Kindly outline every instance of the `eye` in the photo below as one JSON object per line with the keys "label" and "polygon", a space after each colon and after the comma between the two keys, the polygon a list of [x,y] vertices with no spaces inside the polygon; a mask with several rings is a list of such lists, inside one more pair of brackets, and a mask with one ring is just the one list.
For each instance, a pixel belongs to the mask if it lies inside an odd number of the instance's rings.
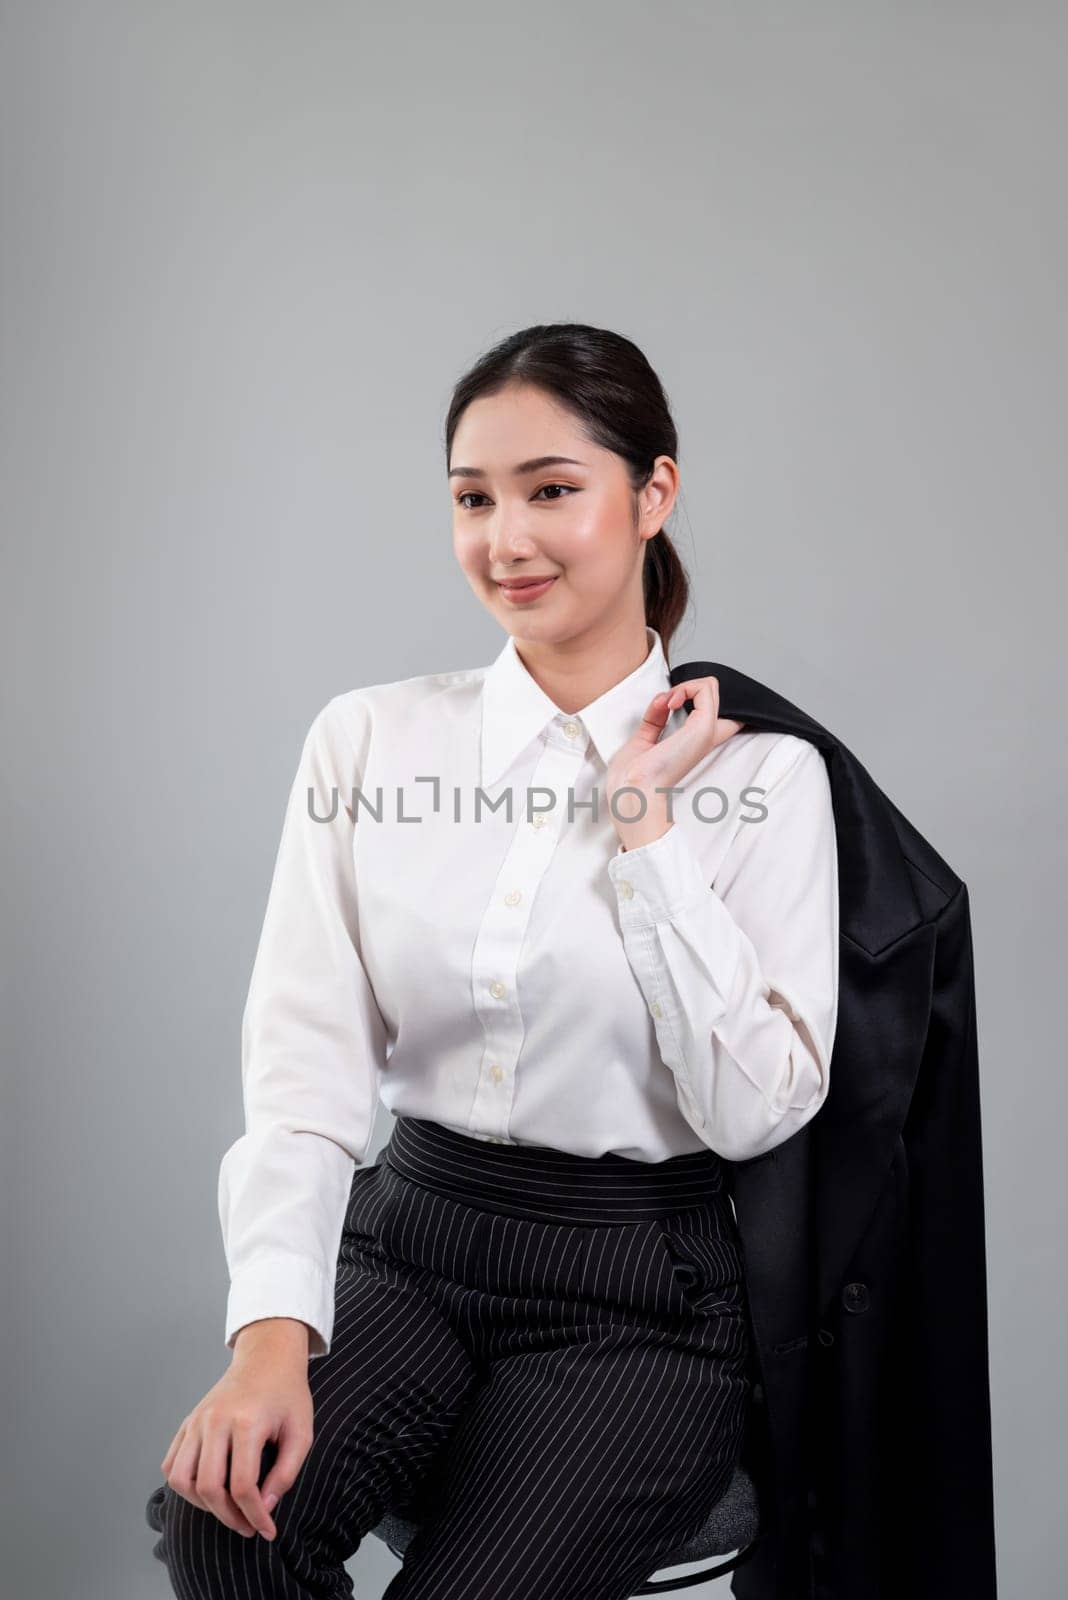
{"label": "eye", "polygon": [[[476,491],[463,491],[456,498],[456,504],[466,510],[472,510],[477,508],[464,503],[472,496],[476,499],[485,500],[485,496]],[[537,491],[535,498],[550,489],[561,490],[567,496],[580,491],[573,487],[557,483],[544,485]],[[554,500],[560,497],[555,495],[550,498]]]}

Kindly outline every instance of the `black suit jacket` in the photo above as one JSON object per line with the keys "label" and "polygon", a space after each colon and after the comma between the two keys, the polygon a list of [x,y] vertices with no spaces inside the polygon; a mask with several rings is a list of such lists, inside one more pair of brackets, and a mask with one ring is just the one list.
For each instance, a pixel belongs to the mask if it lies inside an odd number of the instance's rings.
{"label": "black suit jacket", "polygon": [[789,733],[817,744],[828,767],[837,837],[840,908],[839,1006],[828,1097],[813,1121],[776,1150],[726,1167],[741,1235],[751,1330],[760,1369],[743,1458],[757,1481],[769,1530],[752,1559],[732,1573],[732,1592],[743,1600],[940,1600],[949,1593],[990,1600],[996,1595],[982,1148],[972,941],[967,887],[884,794],[849,749],[807,714],[767,686],[719,662],[690,661],[671,668],[671,682],[713,674],[719,682],[719,714],[757,730]]}

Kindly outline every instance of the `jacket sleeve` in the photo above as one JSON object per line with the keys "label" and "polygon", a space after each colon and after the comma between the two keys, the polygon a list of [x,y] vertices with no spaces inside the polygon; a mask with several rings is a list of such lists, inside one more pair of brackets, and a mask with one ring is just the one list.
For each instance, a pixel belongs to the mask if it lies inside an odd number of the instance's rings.
{"label": "jacket sleeve", "polygon": [[326,1355],[332,1338],[336,1263],[353,1170],[367,1156],[386,1051],[385,1027],[361,960],[356,899],[352,790],[358,782],[355,742],[343,696],[337,696],[318,713],[307,734],[290,792],[241,1026],[241,1052],[245,1131],[224,1153],[219,1171],[218,1206],[230,1278],[224,1342],[231,1348],[242,1325],[268,1317],[290,1317],[308,1324],[310,1356]]}
{"label": "jacket sleeve", "polygon": [[741,823],[712,886],[684,830],[676,822],[656,842],[613,855],[607,867],[617,895],[621,933],[628,959],[654,1019],[661,1057],[674,1074],[680,1111],[704,1143],[729,1160],[744,1161],[782,1144],[814,1117],[826,1098],[837,1011],[839,901],[833,804],[824,758],[815,744],[799,740],[783,743],[789,759],[767,789],[762,820]]}
{"label": "jacket sleeve", "polygon": [[897,1302],[901,1322],[892,1342],[896,1380],[893,1391],[894,1491],[897,1507],[892,1536],[903,1543],[900,1559],[913,1561],[909,1586],[926,1597],[953,1591],[993,1600],[996,1593],[983,1158],[974,961],[968,891],[963,883],[937,920],[931,1018],[915,1088],[903,1131],[908,1177],[906,1280]]}

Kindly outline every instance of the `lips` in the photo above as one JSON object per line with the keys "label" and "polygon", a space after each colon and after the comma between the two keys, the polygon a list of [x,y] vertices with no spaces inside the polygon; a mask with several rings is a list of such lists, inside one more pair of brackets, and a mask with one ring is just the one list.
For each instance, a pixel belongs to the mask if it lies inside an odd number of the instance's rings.
{"label": "lips", "polygon": [[513,606],[518,607],[533,606],[537,601],[548,593],[557,577],[556,574],[532,579],[510,580],[498,584],[499,594]]}

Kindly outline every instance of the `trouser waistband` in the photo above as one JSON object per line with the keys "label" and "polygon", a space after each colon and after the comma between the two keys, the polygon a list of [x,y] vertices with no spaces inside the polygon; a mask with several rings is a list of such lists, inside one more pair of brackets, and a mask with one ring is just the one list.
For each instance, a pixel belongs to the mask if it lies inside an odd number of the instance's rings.
{"label": "trouser waistband", "polygon": [[509,1215],[530,1216],[548,1220],[601,1223],[654,1219],[713,1202],[725,1203],[723,1159],[709,1148],[655,1162],[636,1161],[613,1152],[590,1158],[550,1147],[493,1143],[428,1120],[398,1116],[383,1157],[388,1165],[407,1179],[449,1197]]}

